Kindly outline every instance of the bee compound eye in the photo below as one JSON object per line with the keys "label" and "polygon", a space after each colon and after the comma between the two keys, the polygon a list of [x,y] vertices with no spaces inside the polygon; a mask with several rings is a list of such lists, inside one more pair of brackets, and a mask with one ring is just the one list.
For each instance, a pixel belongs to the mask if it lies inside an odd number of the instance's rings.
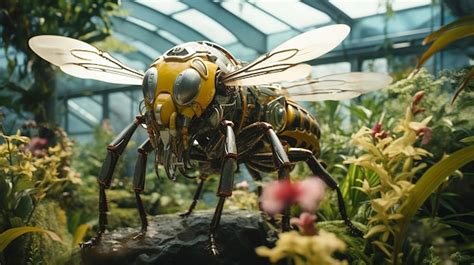
{"label": "bee compound eye", "polygon": [[142,88],[145,100],[151,103],[155,97],[155,93],[158,80],[158,72],[156,68],[155,67],[151,67],[146,71],[144,79],[143,78]]}
{"label": "bee compound eye", "polygon": [[201,78],[199,74],[195,69],[190,68],[183,71],[176,77],[173,88],[173,97],[176,103],[180,105],[187,105],[191,103],[199,93],[201,82]]}

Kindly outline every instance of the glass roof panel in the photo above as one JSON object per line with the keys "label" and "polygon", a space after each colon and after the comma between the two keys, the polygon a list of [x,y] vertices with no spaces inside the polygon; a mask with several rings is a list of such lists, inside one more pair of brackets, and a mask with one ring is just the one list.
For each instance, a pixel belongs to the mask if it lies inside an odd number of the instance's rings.
{"label": "glass roof panel", "polygon": [[221,2],[221,6],[242,19],[250,24],[262,32],[266,34],[270,34],[283,31],[291,29],[291,28],[274,17],[260,10],[251,4],[244,2],[231,1]]}
{"label": "glass roof panel", "polygon": [[[300,29],[316,25],[321,24],[329,23],[331,20],[329,16],[324,13],[298,1],[292,2],[268,1],[259,1],[255,3],[259,7],[272,14],[276,17],[280,19],[293,27]],[[291,8],[291,12],[287,11]]]}
{"label": "glass roof panel", "polygon": [[236,37],[229,31],[220,24],[214,20],[202,13],[194,9],[188,9],[188,10],[174,14],[172,17],[177,20],[190,27],[195,29],[205,36],[211,41],[215,42],[219,44],[224,45],[232,43],[237,42]]}
{"label": "glass roof panel", "polygon": [[96,117],[101,117],[101,107],[103,107],[97,104],[97,103],[86,97],[81,97],[83,98],[78,98],[70,100],[69,99],[67,103],[69,110],[73,111],[77,114],[79,115],[85,120],[92,124],[99,124],[99,118]]}
{"label": "glass roof panel", "polygon": [[175,44],[180,44],[184,42],[184,41],[175,35],[169,32],[170,31],[162,30],[158,30],[158,34],[162,36],[164,38]]}
{"label": "glass roof panel", "polygon": [[153,0],[138,0],[137,2],[152,8],[165,14],[168,15],[178,12],[182,11],[187,8],[187,5],[178,1],[174,0],[159,1]]}
{"label": "glass roof panel", "polygon": [[[136,50],[148,56],[152,60],[160,56],[161,54],[159,51],[140,41],[136,40],[133,39],[118,32],[114,32],[114,37],[136,48]],[[140,69],[140,67],[136,67],[136,69]]]}
{"label": "glass roof panel", "polygon": [[156,31],[158,28],[154,25],[138,18],[132,16],[128,16],[127,15],[126,20],[138,25],[142,27],[152,31]]}
{"label": "glass roof panel", "polygon": [[[358,18],[378,14],[386,12],[386,1],[376,0],[364,0],[360,1],[350,0],[328,0],[333,4],[351,17],[354,18]],[[391,2],[393,10],[397,11],[398,10],[406,9],[430,4],[432,0],[394,0]]]}

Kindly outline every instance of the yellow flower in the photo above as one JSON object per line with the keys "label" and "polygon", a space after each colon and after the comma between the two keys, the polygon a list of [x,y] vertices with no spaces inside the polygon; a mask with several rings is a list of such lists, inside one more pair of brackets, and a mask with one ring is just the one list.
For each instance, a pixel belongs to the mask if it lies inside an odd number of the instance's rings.
{"label": "yellow flower", "polygon": [[275,247],[271,249],[267,247],[263,246],[256,248],[256,253],[261,256],[268,257],[273,264],[284,258],[291,258],[296,265],[312,264],[327,265],[338,265],[347,264],[347,261],[343,261],[333,258],[333,253],[337,251],[344,251],[346,247],[345,243],[334,235],[335,234],[323,230],[319,230],[319,234],[312,236],[304,236],[295,231],[281,233]]}

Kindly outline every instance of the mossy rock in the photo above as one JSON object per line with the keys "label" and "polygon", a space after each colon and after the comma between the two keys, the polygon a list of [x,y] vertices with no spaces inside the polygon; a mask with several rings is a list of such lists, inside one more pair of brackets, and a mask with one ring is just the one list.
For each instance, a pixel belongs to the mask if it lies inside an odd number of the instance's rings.
{"label": "mossy rock", "polygon": [[208,236],[209,227],[214,211],[198,211],[185,219],[175,214],[169,214],[149,217],[149,230],[145,237],[137,240],[132,238],[139,230],[139,228],[121,228],[105,233],[102,240],[98,245],[91,248],[84,249],[70,260],[67,264],[181,264],[206,265],[211,264],[255,264],[262,265],[269,264],[267,259],[256,255],[255,248],[262,245],[269,245],[266,232],[259,212],[239,211],[224,211],[219,228],[217,239],[221,255],[217,257],[211,256],[207,250]]}

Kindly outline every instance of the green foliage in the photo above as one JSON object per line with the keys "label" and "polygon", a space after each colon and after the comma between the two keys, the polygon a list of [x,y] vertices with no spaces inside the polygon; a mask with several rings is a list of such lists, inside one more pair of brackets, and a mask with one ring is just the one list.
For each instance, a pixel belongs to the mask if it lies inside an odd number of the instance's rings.
{"label": "green foliage", "polygon": [[[473,253],[469,246],[474,234],[472,230],[473,212],[471,204],[472,164],[456,171],[452,171],[453,167],[459,168],[459,165],[451,163],[451,167],[443,167],[442,171],[450,169],[452,177],[447,179],[438,174],[433,175],[420,183],[429,183],[430,189],[422,184],[413,192],[421,176],[439,167],[432,167],[450,157],[446,154],[454,154],[469,144],[474,133],[472,115],[474,111],[472,87],[471,83],[452,106],[449,101],[450,95],[463,80],[467,70],[441,72],[437,79],[422,68],[417,74],[410,78],[401,80],[393,84],[377,96],[364,96],[361,100],[348,103],[342,102],[318,103],[315,112],[322,128],[322,158],[328,165],[329,171],[340,179],[341,188],[349,216],[353,219],[368,225],[370,237],[363,243],[353,245],[354,251],[347,253],[349,262],[374,264],[393,263],[396,256],[392,256],[393,252],[403,253],[403,262],[407,264],[432,264],[438,262],[451,262],[472,261]],[[335,195],[329,192],[317,215],[323,220],[340,220]],[[405,213],[400,213],[402,204],[417,212],[404,225],[406,231],[403,244],[394,249],[395,237],[400,235],[400,223]],[[414,105],[416,113],[416,121],[411,116],[408,120],[406,109],[400,108],[413,102],[415,93],[420,90],[424,92],[423,100]],[[394,156],[394,152],[383,152],[395,143],[401,153],[406,148],[413,150],[395,159],[400,162],[391,162],[389,153]],[[404,189],[394,181],[386,181],[402,177],[407,177]],[[420,203],[408,203],[407,198],[424,196]],[[431,139],[422,143],[422,132],[429,132],[431,128]],[[348,144],[353,137],[359,139],[356,143],[365,147],[359,150],[355,148],[357,144]],[[349,166],[339,164],[350,156],[354,156],[360,158],[349,160]],[[348,234],[343,231],[336,236],[343,239]],[[391,195],[398,193],[404,195],[397,200]],[[366,127],[353,135],[357,127]],[[381,129],[374,126],[377,122],[381,124]],[[441,185],[434,180],[443,180]],[[416,156],[409,159],[409,153]],[[366,136],[369,141],[361,141]],[[390,178],[385,178],[388,171]],[[348,245],[353,246],[346,239]]]}
{"label": "green foliage", "polygon": [[[13,135],[7,135],[3,133],[3,127],[0,123],[2,130],[0,134],[0,190],[2,194],[1,207],[0,232],[9,231],[7,240],[2,242],[6,243],[26,232],[40,232],[52,230],[58,232],[58,226],[46,226],[38,221],[40,209],[44,209],[43,199],[58,199],[63,196],[64,191],[80,183],[78,176],[69,166],[70,158],[72,154],[72,143],[62,130],[56,132],[60,136],[58,142],[50,146],[46,145],[47,140],[36,137],[31,138],[21,135],[19,131]],[[2,254],[8,262],[16,258],[15,249],[24,249],[25,240],[16,241],[16,247],[7,248]],[[28,257],[35,261],[33,257],[25,252],[23,257]],[[53,210],[46,214],[46,220],[49,214],[59,210]],[[37,225],[32,229],[30,225]],[[61,233],[61,239],[65,238]],[[54,244],[49,247],[55,248]],[[36,238],[32,236],[27,238]]]}
{"label": "green foliage", "polygon": [[[428,43],[433,42],[427,51],[422,55],[415,68],[419,70],[422,65],[433,55],[443,49],[450,44],[461,39],[469,37],[474,35],[474,15],[462,17],[444,26],[428,35],[423,41],[424,46]],[[453,103],[456,99],[460,92],[466,88],[471,80],[474,78],[474,67],[471,67],[469,71],[465,76],[461,84],[455,93],[453,97],[451,102]]]}
{"label": "green foliage", "polygon": [[[452,154],[448,157],[438,162],[425,172],[421,178],[417,182],[404,202],[401,206],[399,212],[403,216],[399,221],[397,232],[395,239],[395,248],[393,252],[393,256],[394,264],[397,264],[401,246],[403,243],[408,226],[411,220],[423,203],[446,179],[449,176],[455,171],[474,159],[474,146],[470,146],[462,149]],[[472,231],[474,231],[473,226],[468,224],[463,226],[466,227]],[[458,221],[453,221],[456,223],[459,225]]]}
{"label": "green foliage", "polygon": [[14,240],[22,235],[26,233],[34,233],[32,232],[44,233],[48,235],[51,239],[56,241],[61,242],[61,240],[54,232],[43,229],[38,227],[26,226],[21,226],[23,227],[19,227],[11,228],[5,231],[0,234],[0,252],[3,252],[8,245]]}
{"label": "green foliage", "polygon": [[0,83],[2,90],[9,91],[0,97],[0,104],[18,110],[22,109],[34,113],[38,121],[52,120],[53,111],[47,104],[54,92],[54,73],[51,65],[38,57],[29,48],[27,43],[30,37],[42,34],[53,34],[71,37],[89,42],[101,41],[110,35],[111,22],[109,16],[114,13],[118,5],[118,0],[104,0],[94,1],[84,0],[76,1],[62,0],[58,1],[54,0],[41,1],[37,0],[18,1],[14,0],[5,0],[0,3],[0,34],[2,35],[3,51],[8,62],[7,69],[7,75]]}

